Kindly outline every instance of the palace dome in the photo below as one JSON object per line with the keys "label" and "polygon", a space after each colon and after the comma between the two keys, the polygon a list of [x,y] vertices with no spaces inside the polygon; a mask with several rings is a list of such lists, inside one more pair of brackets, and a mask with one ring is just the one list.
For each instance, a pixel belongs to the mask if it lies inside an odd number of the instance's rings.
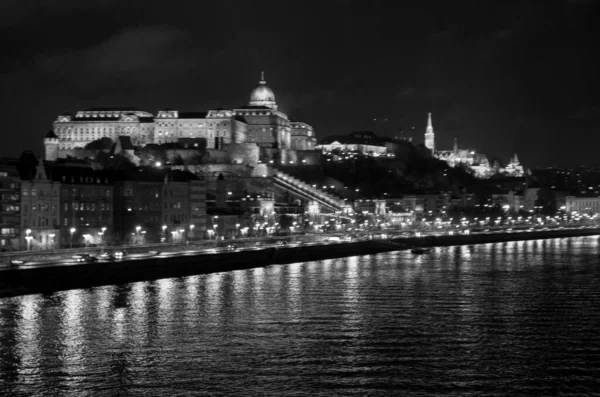
{"label": "palace dome", "polygon": [[265,106],[273,108],[276,108],[275,96],[272,90],[266,85],[266,81],[264,79],[264,73],[263,73],[259,82],[259,84],[251,93],[249,106]]}

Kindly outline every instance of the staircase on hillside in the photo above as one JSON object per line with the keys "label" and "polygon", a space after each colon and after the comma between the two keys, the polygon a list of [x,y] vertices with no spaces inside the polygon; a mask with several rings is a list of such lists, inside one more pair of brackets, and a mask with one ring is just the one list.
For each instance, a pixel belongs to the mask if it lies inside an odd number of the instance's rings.
{"label": "staircase on hillside", "polygon": [[336,211],[341,211],[346,204],[344,200],[331,194],[312,186],[290,175],[275,169],[273,169],[272,176],[275,184],[305,199],[317,201],[323,210]]}

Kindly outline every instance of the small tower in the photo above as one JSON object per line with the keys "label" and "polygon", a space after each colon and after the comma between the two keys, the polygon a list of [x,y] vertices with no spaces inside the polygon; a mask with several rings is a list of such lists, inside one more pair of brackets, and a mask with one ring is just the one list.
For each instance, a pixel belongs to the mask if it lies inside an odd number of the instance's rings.
{"label": "small tower", "polygon": [[56,161],[59,156],[59,139],[51,129],[46,135],[44,139],[45,153],[45,161]]}
{"label": "small tower", "polygon": [[432,123],[432,114],[428,112],[428,120],[425,135],[425,147],[426,147],[431,150],[434,155],[435,153],[435,137],[433,128]]}
{"label": "small tower", "polygon": [[38,157],[38,164],[36,167],[36,171],[35,175],[33,179],[37,181],[49,181],[49,179],[47,175],[44,163],[42,159]]}

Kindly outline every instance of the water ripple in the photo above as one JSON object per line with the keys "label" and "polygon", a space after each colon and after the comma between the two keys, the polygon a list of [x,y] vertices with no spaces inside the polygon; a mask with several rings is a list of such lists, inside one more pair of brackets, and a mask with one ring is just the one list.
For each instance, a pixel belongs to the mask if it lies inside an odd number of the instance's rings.
{"label": "water ripple", "polygon": [[277,266],[224,273],[60,292],[50,295],[33,295],[0,300],[0,396],[114,396],[271,395],[312,396],[351,395],[387,396],[391,394],[439,396],[600,395],[600,266],[598,237],[575,238],[437,248],[427,255],[415,256],[405,251]]}

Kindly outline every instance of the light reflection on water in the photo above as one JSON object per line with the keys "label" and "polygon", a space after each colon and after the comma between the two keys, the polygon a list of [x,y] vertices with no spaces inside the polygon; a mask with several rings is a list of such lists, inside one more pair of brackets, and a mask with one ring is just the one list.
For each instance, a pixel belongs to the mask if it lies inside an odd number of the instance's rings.
{"label": "light reflection on water", "polygon": [[407,251],[293,264],[213,274],[10,298],[0,300],[0,395],[112,396],[117,395],[389,395],[519,395],[592,394],[600,390],[600,278],[598,237],[583,237],[437,248],[425,255],[413,255]]}

